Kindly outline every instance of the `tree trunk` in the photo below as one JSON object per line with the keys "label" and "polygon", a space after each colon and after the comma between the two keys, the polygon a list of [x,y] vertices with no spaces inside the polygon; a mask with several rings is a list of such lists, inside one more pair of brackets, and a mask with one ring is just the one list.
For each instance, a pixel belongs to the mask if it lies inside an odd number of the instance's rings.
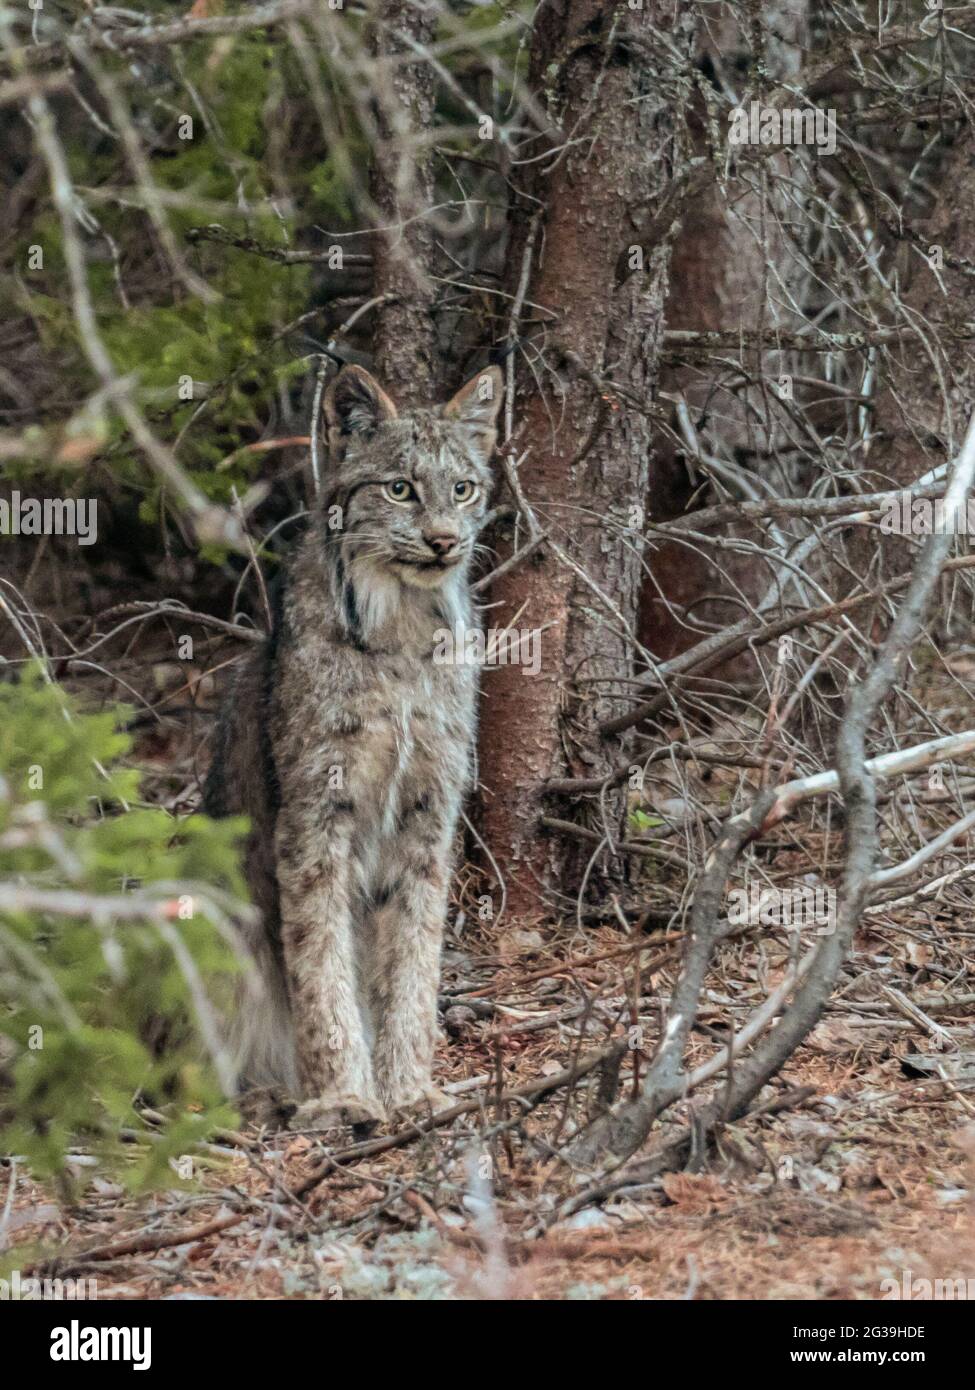
{"label": "tree trunk", "polygon": [[429,219],[434,201],[434,183],[428,144],[421,140],[433,123],[434,85],[432,67],[423,62],[389,64],[410,49],[403,36],[425,46],[432,41],[435,25],[422,8],[405,0],[384,0],[380,6],[374,42],[376,57],[377,140],[371,183],[378,233],[371,238],[374,261],[374,293],[391,297],[377,308],[373,343],[378,374],[385,388],[400,406],[433,405],[439,396],[435,324],[431,314],[436,290],[431,275],[433,240]]}
{"label": "tree trunk", "polygon": [[877,399],[874,441],[868,455],[863,486],[868,491],[907,485],[956,454],[964,438],[975,401],[975,351],[969,336],[975,316],[975,232],[971,211],[975,197],[975,139],[967,128],[945,154],[940,168],[928,176],[936,179],[941,194],[926,219],[913,219],[921,241],[902,243],[898,266],[903,299],[911,322],[920,327],[920,335],[888,348],[883,370],[884,387]]}
{"label": "tree trunk", "polygon": [[[903,309],[900,320],[917,330],[884,350],[876,373],[881,384],[872,418],[872,434],[860,483],[865,492],[909,487],[923,474],[957,456],[975,406],[975,349],[970,337],[975,316],[975,233],[971,213],[975,192],[975,139],[967,127],[959,132],[953,145],[939,152],[939,165],[926,171],[928,182],[940,189],[937,201],[920,214],[910,208],[909,224],[918,239],[909,234],[898,246],[897,266]],[[872,528],[859,530],[851,539],[852,572],[870,588],[914,569],[923,535],[908,539]],[[931,623],[942,635],[951,624],[958,635],[968,635],[975,598],[968,576],[941,575],[941,603]],[[876,639],[887,624],[881,606],[859,619]]]}
{"label": "tree trunk", "polygon": [[[755,190],[756,172],[723,188],[715,184],[687,208],[672,258],[666,317],[667,329],[753,334],[761,330],[768,339],[801,327],[801,316],[790,312],[777,285],[787,283],[797,305],[805,301],[793,250],[780,225],[792,221],[789,197],[776,186],[779,175],[796,176],[796,154],[770,157],[762,191]],[[801,493],[803,484],[785,486],[778,467],[789,443],[765,383],[777,382],[780,374],[801,370],[794,355],[766,350],[745,352],[741,358],[756,382],[742,389],[733,372],[716,368],[708,355],[698,362],[669,363],[662,369],[661,390],[686,401],[702,447],[748,471],[767,477],[777,491]],[[754,600],[769,584],[771,575],[755,557],[662,539],[650,546],[639,623],[639,639],[656,658],[665,661],[702,639],[701,622],[719,625],[739,619],[742,611],[739,602],[722,601],[721,594],[745,593]],[[664,522],[715,500],[702,489],[702,473],[685,448],[660,431],[655,445],[647,503],[648,516]],[[776,0],[761,7],[768,29],[764,65],[771,82],[785,80],[798,69],[808,38],[808,0]],[[741,7],[721,6],[707,33],[701,33],[698,62],[703,69],[719,61],[730,80],[743,85],[750,63]],[[719,669],[726,679],[745,675],[755,666],[752,654],[744,654]],[[695,149],[701,155],[707,150],[702,109],[696,108]],[[762,529],[738,524],[731,534],[762,544]],[[734,500],[746,495],[724,479],[721,485]],[[675,435],[681,433],[675,410],[671,422]]]}
{"label": "tree trunk", "polygon": [[[642,10],[621,9],[612,17],[594,0],[556,0],[537,11],[529,78],[533,91],[547,95],[550,115],[572,143],[547,160],[530,165],[529,210],[544,207],[531,258],[526,314],[547,320],[529,351],[536,371],[524,373],[512,453],[525,456],[519,472],[522,489],[552,541],[495,583],[491,593],[490,625],[543,630],[539,674],[511,665],[484,672],[480,766],[483,834],[505,878],[509,914],[519,921],[547,914],[566,890],[574,891],[593,848],[546,835],[539,822],[544,784],[555,775],[596,775],[620,757],[620,746],[587,732],[595,721],[619,711],[620,679],[632,671],[642,554],[640,503],[645,496],[651,443],[650,406],[656,383],[670,247],[666,232],[644,254],[643,266],[630,272],[627,249],[641,241],[636,228],[661,201],[674,172],[675,111],[684,96],[668,78],[658,41],[662,30],[686,52],[692,29],[688,5],[648,0]],[[532,241],[524,232],[514,239],[510,287],[515,293]],[[618,794],[610,797],[594,828],[618,835],[622,804]]]}

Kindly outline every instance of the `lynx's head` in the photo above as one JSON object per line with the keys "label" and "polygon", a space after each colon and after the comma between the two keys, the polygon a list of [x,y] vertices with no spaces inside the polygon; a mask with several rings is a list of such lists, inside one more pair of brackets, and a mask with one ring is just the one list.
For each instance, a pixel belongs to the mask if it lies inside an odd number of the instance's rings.
{"label": "lynx's head", "polygon": [[408,587],[432,589],[446,585],[452,576],[466,570],[486,511],[491,482],[490,461],[496,440],[496,422],[502,396],[502,372],[494,366],[482,370],[443,407],[400,412],[371,375],[358,366],[346,366],[333,380],[324,399],[324,415],[330,458],[326,505],[341,507],[342,552],[346,567],[383,572]]}

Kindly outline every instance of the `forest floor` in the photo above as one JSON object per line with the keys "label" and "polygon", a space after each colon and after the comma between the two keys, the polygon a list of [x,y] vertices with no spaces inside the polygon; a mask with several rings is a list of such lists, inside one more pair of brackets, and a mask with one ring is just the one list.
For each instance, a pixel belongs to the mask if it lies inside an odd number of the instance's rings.
{"label": "forest floor", "polygon": [[[701,1172],[669,1174],[560,1219],[559,1207],[580,1189],[575,1176],[554,1150],[584,1106],[586,1083],[547,1094],[534,1108],[495,1100],[498,1078],[505,1093],[560,1071],[609,1032],[607,1011],[597,1005],[582,1028],[561,999],[582,985],[609,1010],[618,1002],[620,933],[604,926],[587,935],[583,949],[549,945],[504,962],[471,950],[449,950],[445,986],[491,999],[491,1017],[460,1024],[441,1044],[437,1076],[451,1088],[483,1098],[479,1108],[426,1135],[407,1125],[395,1130],[407,1143],[357,1158],[346,1134],[239,1133],[194,1156],[192,1177],[161,1193],[133,1197],[95,1172],[82,1198],[67,1206],[19,1172],[7,1221],[6,1240],[35,1248],[34,1271],[97,1280],[98,1298],[637,1298],[876,1299],[925,1279],[970,1278],[975,1267],[972,1183],[975,1142],[968,1074],[975,1048],[970,1001],[938,1012],[945,1050],[896,1008],[853,1006],[849,997],[864,980],[890,982],[931,1009],[938,986],[918,987],[897,926],[886,924],[876,938],[862,937],[846,985],[810,1038],[768,1091],[774,1106],[727,1127]],[[708,1016],[714,1024],[755,989],[741,948],[722,966],[724,999],[714,991]],[[954,970],[946,999],[965,999],[966,984]],[[950,941],[951,922],[937,923],[942,942]],[[667,989],[663,973],[643,985]]]}
{"label": "forest floor", "polygon": [[[595,1068],[569,1086],[558,1079],[608,1043],[638,1029],[619,1076],[621,1095],[633,1090],[635,1065],[645,1068],[678,967],[686,893],[666,870],[652,869],[593,921],[505,926],[479,922],[475,871],[461,873],[445,951],[438,1082],[469,1108],[448,1122],[391,1125],[356,1147],[349,1132],[319,1135],[242,1128],[190,1157],[166,1191],[136,1195],[79,1156],[78,1189],[71,1201],[32,1181],[21,1165],[0,1172],[0,1248],[24,1250],[26,1272],[96,1280],[98,1298],[875,1299],[924,1289],[918,1281],[975,1277],[975,926],[967,878],[926,897],[918,885],[971,857],[958,845],[899,892],[867,910],[838,988],[817,1027],[745,1118],[725,1127],[695,1172],[675,1172],[570,1210],[587,1183],[560,1151],[575,1126],[585,1122],[607,1070]],[[217,692],[212,674],[240,649],[201,641],[195,668],[174,661],[169,619],[112,661],[112,679],[78,674],[91,698],[118,699],[117,679],[144,697],[132,722],[146,797],[179,813],[195,808]],[[719,947],[692,1043],[692,1062],[707,1058],[774,988],[791,961],[785,933],[752,928],[727,937]],[[795,882],[811,869],[834,878],[841,860],[841,835],[796,821],[775,830],[761,851],[769,873]],[[919,677],[916,698],[952,729],[969,716],[975,664],[962,652],[950,679]],[[161,1120],[151,1112],[133,1116],[136,1142]],[[667,1117],[672,1129],[689,1118],[686,1101]],[[940,828],[935,794],[930,829]],[[709,792],[720,802],[720,775]]]}

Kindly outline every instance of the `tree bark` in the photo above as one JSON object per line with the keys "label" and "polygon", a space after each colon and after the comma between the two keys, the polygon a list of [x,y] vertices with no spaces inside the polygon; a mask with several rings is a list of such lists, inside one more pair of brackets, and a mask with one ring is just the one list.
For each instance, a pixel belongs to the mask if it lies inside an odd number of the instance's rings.
{"label": "tree bark", "polygon": [[377,308],[373,342],[378,376],[389,393],[400,406],[432,405],[439,398],[440,382],[437,367],[436,330],[432,313],[436,287],[432,279],[433,237],[429,219],[434,202],[434,181],[428,146],[418,138],[431,128],[434,104],[433,68],[421,61],[390,64],[410,50],[406,37],[425,47],[432,41],[435,25],[421,8],[407,0],[383,0],[378,9],[374,43],[376,57],[377,141],[370,185],[379,231],[371,238],[374,261],[374,294],[391,296]]}
{"label": "tree bark", "polygon": [[[937,187],[940,195],[931,207],[906,210],[907,232],[897,246],[897,274],[901,292],[901,320],[915,330],[902,341],[885,348],[877,362],[878,389],[875,409],[870,417],[871,436],[860,482],[864,492],[910,487],[921,475],[955,457],[965,436],[975,401],[975,350],[969,336],[975,317],[975,232],[970,211],[975,199],[975,138],[966,126],[949,147],[938,152],[938,165],[925,171],[929,182]],[[917,563],[919,539],[886,534],[874,527],[859,529],[850,539],[851,571],[869,588],[912,571]],[[975,601],[968,578],[943,575],[940,580],[942,601],[932,618],[932,628],[942,636],[950,624],[958,634],[967,634]],[[870,613],[865,609],[859,621],[876,638],[886,622],[879,606]],[[880,234],[890,240],[896,232],[884,209]]]}
{"label": "tree bark", "polygon": [[[966,127],[946,153],[936,175],[940,196],[927,217],[912,222],[919,241],[907,238],[901,243],[898,268],[904,306],[919,334],[887,349],[882,374],[884,385],[877,399],[874,440],[867,456],[863,486],[867,491],[907,485],[956,454],[964,437],[975,400],[975,350],[970,340],[953,337],[953,330],[968,334],[975,319],[975,226],[971,214],[975,193],[975,139]],[[935,270],[939,247],[945,263]]]}
{"label": "tree bark", "polygon": [[[612,16],[595,0],[555,0],[536,13],[529,79],[533,90],[547,97],[550,115],[571,142],[549,160],[530,165],[529,210],[545,208],[532,253],[526,304],[533,321],[548,320],[529,350],[536,373],[524,373],[512,452],[525,457],[519,473],[523,491],[552,541],[493,585],[490,624],[544,630],[540,672],[533,678],[516,665],[484,672],[480,769],[484,837],[506,879],[508,909],[515,920],[544,916],[565,891],[574,889],[593,848],[545,837],[538,826],[543,785],[561,773],[597,775],[620,757],[620,743],[600,742],[591,725],[620,709],[618,682],[632,669],[641,569],[641,519],[633,510],[646,493],[651,441],[650,407],[657,377],[670,246],[666,230],[631,274],[625,254],[675,174],[675,109],[682,99],[653,40],[663,32],[687,51],[693,25],[687,4],[648,0],[642,10],[620,9]],[[594,828],[618,834],[623,799],[615,792]],[[515,293],[531,240],[522,231],[511,256],[511,289]]]}
{"label": "tree bark", "polygon": [[[804,300],[793,251],[779,224],[792,220],[788,199],[776,185],[780,174],[795,176],[795,153],[771,157],[762,195],[755,190],[756,172],[722,189],[715,184],[687,207],[672,258],[666,316],[666,328],[753,334],[763,329],[769,340],[800,327],[802,317],[789,311],[780,292],[768,294],[778,279],[788,284],[797,304]],[[794,355],[766,350],[743,353],[743,362],[756,381],[741,389],[730,371],[717,369],[707,356],[700,363],[668,363],[662,370],[661,387],[668,397],[683,396],[703,446],[770,481],[777,490],[802,493],[802,486],[787,486],[771,464],[789,446],[765,383],[777,382],[780,373],[798,370]],[[702,550],[696,546],[660,539],[650,546],[639,623],[640,641],[660,660],[666,661],[701,640],[700,621],[723,625],[741,617],[740,604],[720,598],[739,591],[754,599],[769,585],[769,572],[754,556]],[[655,445],[647,501],[648,516],[662,522],[687,513],[688,505],[708,505],[701,469],[674,439],[660,432]],[[770,81],[778,82],[797,72],[808,37],[808,0],[776,0],[761,7],[768,29],[763,60]],[[703,69],[719,61],[743,94],[749,59],[741,7],[721,6],[708,32],[701,35],[697,62]],[[747,653],[721,668],[723,677],[745,676],[755,664]],[[706,154],[704,112],[699,107],[694,114],[696,153]],[[736,524],[729,533],[761,544],[762,528]],[[721,483],[735,500],[746,494]],[[681,434],[675,412],[670,424]],[[765,256],[776,273],[769,275]]]}

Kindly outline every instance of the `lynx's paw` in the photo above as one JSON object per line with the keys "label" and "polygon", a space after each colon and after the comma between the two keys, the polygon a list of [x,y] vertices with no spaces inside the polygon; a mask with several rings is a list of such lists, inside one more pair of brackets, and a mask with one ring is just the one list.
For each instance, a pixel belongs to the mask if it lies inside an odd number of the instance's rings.
{"label": "lynx's paw", "polygon": [[289,1128],[296,1131],[311,1130],[329,1130],[344,1125],[360,1126],[385,1119],[383,1107],[377,1098],[349,1093],[328,1092],[320,1096],[311,1098],[301,1103],[290,1122]]}
{"label": "lynx's paw", "polygon": [[237,1107],[243,1120],[257,1128],[264,1128],[275,1131],[287,1128],[297,1109],[297,1103],[286,1095],[284,1091],[277,1087],[253,1087],[242,1093],[237,1099]]}
{"label": "lynx's paw", "polygon": [[416,1090],[413,1094],[407,1093],[406,1098],[399,1100],[389,1100],[388,1107],[390,1112],[404,1118],[421,1118],[431,1113],[436,1114],[457,1104],[457,1098],[447,1094],[430,1082]]}

